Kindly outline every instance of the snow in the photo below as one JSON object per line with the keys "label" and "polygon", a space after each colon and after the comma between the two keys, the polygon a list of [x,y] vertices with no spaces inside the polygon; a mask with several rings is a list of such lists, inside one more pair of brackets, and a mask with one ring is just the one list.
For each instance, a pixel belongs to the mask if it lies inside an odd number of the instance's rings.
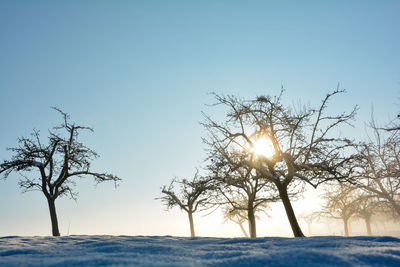
{"label": "snow", "polygon": [[194,238],[165,236],[74,236],[52,237],[27,237],[9,236],[0,238],[0,266],[102,266],[106,265],[155,266],[400,266],[400,239],[392,237],[343,237],[331,236],[327,237],[291,238],[266,237],[254,239],[242,238],[216,238],[198,237]]}

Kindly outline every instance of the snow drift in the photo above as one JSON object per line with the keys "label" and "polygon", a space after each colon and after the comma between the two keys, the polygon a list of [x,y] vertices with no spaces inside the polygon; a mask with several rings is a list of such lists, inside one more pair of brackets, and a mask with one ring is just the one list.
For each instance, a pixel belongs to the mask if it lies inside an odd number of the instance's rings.
{"label": "snow drift", "polygon": [[167,266],[322,266],[400,266],[400,239],[392,237],[321,237],[299,238],[273,238],[269,237],[253,239],[243,238],[208,238],[200,237],[194,238],[166,236],[162,237],[134,236],[75,236],[53,237],[25,237],[9,236],[0,238],[0,266],[97,266],[108,265]]}

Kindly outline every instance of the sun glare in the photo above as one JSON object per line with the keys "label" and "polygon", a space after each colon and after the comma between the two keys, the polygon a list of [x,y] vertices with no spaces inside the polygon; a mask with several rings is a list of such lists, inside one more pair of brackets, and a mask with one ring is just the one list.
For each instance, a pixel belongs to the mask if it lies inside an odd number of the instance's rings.
{"label": "sun glare", "polygon": [[269,158],[273,156],[274,154],[274,148],[272,142],[269,138],[265,137],[259,137],[253,144],[253,153],[258,156],[263,156]]}

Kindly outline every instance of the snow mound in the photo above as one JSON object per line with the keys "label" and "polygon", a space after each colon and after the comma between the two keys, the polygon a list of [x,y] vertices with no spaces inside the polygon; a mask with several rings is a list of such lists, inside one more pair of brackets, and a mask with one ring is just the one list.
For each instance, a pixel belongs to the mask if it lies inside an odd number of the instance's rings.
{"label": "snow mound", "polygon": [[243,238],[207,238],[201,237],[193,238],[165,236],[161,237],[139,236],[70,236],[58,237],[27,237],[9,236],[0,238],[0,266],[108,266],[112,265],[149,266],[339,266],[400,266],[400,239],[392,237],[332,237],[288,238],[273,238],[269,237],[253,239]]}

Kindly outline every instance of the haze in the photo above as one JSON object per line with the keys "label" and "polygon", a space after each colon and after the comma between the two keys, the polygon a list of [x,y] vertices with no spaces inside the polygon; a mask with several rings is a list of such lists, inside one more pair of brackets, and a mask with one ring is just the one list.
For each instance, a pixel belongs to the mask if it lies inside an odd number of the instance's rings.
{"label": "haze", "polygon": [[[158,199],[161,186],[168,183],[174,176],[191,177],[205,158],[205,147],[200,140],[206,133],[199,123],[202,119],[201,111],[209,112],[213,99],[208,93],[234,94],[244,97],[279,93],[282,85],[286,90],[285,101],[289,103],[318,104],[321,98],[338,84],[348,92],[329,108],[338,112],[358,104],[360,108],[354,126],[342,130],[350,136],[365,136],[364,123],[369,121],[372,110],[379,121],[386,122],[395,117],[399,109],[400,75],[400,36],[398,30],[400,5],[398,1],[338,1],[327,3],[320,1],[187,1],[73,1],[69,2],[29,1],[0,1],[0,160],[6,159],[12,154],[5,148],[17,145],[17,137],[29,135],[35,127],[45,136],[49,128],[58,123],[60,117],[49,108],[56,105],[70,114],[73,121],[93,127],[96,132],[83,134],[80,139],[100,154],[100,158],[93,162],[93,169],[106,170],[124,179],[116,189],[110,184],[93,185],[92,179],[80,179],[77,185],[79,194],[77,203],[65,197],[58,200],[57,207],[61,234],[169,235],[188,236],[187,215],[175,209],[167,213]],[[50,235],[50,221],[46,202],[42,195],[36,192],[21,194],[18,185],[19,174],[13,173],[7,180],[0,183],[0,235]],[[195,215],[196,233],[200,236],[242,236],[239,227],[232,223],[223,223],[223,216],[217,211],[208,216]],[[258,224],[258,236],[290,236],[291,232],[281,203],[277,203],[270,214],[273,218],[262,217]],[[294,204],[296,214],[314,209],[318,191],[310,191],[302,201]],[[216,118],[224,114],[212,113]]]}

